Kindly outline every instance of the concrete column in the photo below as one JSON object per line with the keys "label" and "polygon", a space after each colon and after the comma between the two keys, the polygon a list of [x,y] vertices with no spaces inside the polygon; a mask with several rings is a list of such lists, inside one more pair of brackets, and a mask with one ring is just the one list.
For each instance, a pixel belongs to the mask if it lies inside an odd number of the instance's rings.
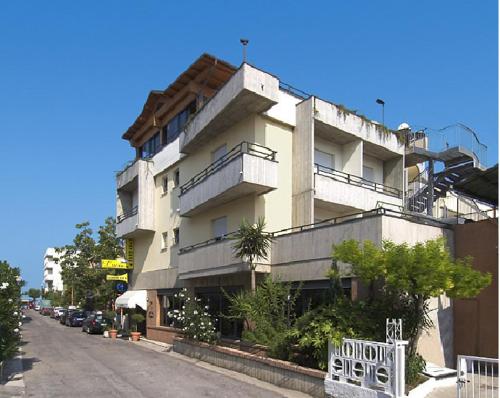
{"label": "concrete column", "polygon": [[433,213],[434,191],[434,183],[433,179],[434,171],[434,162],[431,158],[429,161],[428,176],[428,183],[427,204],[427,214],[432,217]]}
{"label": "concrete column", "polygon": [[363,140],[358,140],[342,145],[342,171],[346,173],[361,177],[362,177],[363,173]]}
{"label": "concrete column", "polygon": [[403,157],[398,157],[383,162],[383,184],[392,187],[402,190],[404,189],[403,184],[403,174],[404,170],[403,165]]}
{"label": "concrete column", "polygon": [[292,177],[292,225],[295,226],[314,223],[314,173],[313,169],[314,163],[314,110],[315,96],[296,105],[296,126],[293,138],[292,150],[293,154]]}

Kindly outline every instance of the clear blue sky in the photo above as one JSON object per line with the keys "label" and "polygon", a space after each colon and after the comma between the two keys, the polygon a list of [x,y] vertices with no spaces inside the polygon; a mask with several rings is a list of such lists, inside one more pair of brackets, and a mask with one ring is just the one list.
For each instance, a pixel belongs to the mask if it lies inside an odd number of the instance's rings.
{"label": "clear blue sky", "polygon": [[0,11],[0,218],[0,258],[20,267],[30,287],[39,287],[42,280],[43,254],[46,247],[63,245],[73,240],[75,223],[88,220],[96,227],[109,215],[114,215],[115,199],[114,172],[133,156],[133,151],[120,136],[139,113],[150,89],[163,89],[204,51],[238,65],[241,61],[240,37],[250,38],[248,61],[278,76],[282,80],[306,91],[358,110],[369,117],[380,120],[380,107],[374,102],[377,97],[386,100],[386,123],[394,128],[404,121],[414,125],[438,128],[459,121],[475,129],[489,148],[489,165],[497,163],[498,85],[498,13],[496,0],[468,1],[339,1],[291,2],[267,1],[237,2],[205,1],[201,2],[133,1],[3,1]]}

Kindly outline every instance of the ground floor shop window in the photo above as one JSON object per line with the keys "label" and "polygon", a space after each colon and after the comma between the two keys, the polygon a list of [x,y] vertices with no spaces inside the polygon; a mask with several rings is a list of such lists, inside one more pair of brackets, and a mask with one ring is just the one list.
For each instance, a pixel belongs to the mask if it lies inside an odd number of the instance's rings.
{"label": "ground floor shop window", "polygon": [[167,291],[162,291],[158,292],[159,307],[160,313],[160,326],[177,327],[181,327],[171,314],[182,311],[183,300],[179,296],[180,289],[170,289]]}
{"label": "ground floor shop window", "polygon": [[[229,305],[229,301],[220,287],[211,287],[209,288],[198,288],[195,290],[196,296],[202,300],[202,304],[209,307],[208,311],[213,318],[218,320],[215,323],[216,329],[221,337],[236,339],[241,337],[243,326],[243,322],[238,320],[229,320],[223,316],[228,314]],[[224,291],[229,295],[232,295],[243,289],[243,287],[223,287]]]}

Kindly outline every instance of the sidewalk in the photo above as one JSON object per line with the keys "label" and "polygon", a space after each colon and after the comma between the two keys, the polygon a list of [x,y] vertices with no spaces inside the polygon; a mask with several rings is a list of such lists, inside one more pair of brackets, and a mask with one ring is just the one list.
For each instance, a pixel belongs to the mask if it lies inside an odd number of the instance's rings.
{"label": "sidewalk", "polygon": [[6,361],[3,368],[2,377],[0,381],[0,398],[15,397],[21,397],[25,395],[25,386],[23,376],[23,372],[22,357],[21,353],[20,353],[10,360]]}

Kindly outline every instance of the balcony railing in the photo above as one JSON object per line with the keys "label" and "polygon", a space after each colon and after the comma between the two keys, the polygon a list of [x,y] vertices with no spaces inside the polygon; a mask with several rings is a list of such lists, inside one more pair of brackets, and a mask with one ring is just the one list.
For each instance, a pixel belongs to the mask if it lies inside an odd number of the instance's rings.
{"label": "balcony railing", "polygon": [[182,254],[198,248],[207,246],[216,243],[233,238],[237,232],[238,231],[234,231],[223,235],[198,243],[184,247],[179,250],[179,254]]}
{"label": "balcony railing", "polygon": [[277,152],[259,144],[244,141],[234,147],[226,154],[211,164],[180,187],[180,195],[182,195],[212,175],[232,161],[243,154],[247,154],[268,160],[275,161],[276,153]]}
{"label": "balcony railing", "polygon": [[350,174],[317,164],[314,164],[314,170],[315,174],[325,176],[337,181],[365,188],[380,193],[400,198],[402,197],[402,191],[396,188],[392,187],[382,184],[371,181],[355,175]]}
{"label": "balcony railing", "polygon": [[138,206],[135,206],[131,208],[131,209],[124,212],[120,215],[117,218],[117,223],[120,223],[126,219],[135,215],[137,215],[138,211]]}

